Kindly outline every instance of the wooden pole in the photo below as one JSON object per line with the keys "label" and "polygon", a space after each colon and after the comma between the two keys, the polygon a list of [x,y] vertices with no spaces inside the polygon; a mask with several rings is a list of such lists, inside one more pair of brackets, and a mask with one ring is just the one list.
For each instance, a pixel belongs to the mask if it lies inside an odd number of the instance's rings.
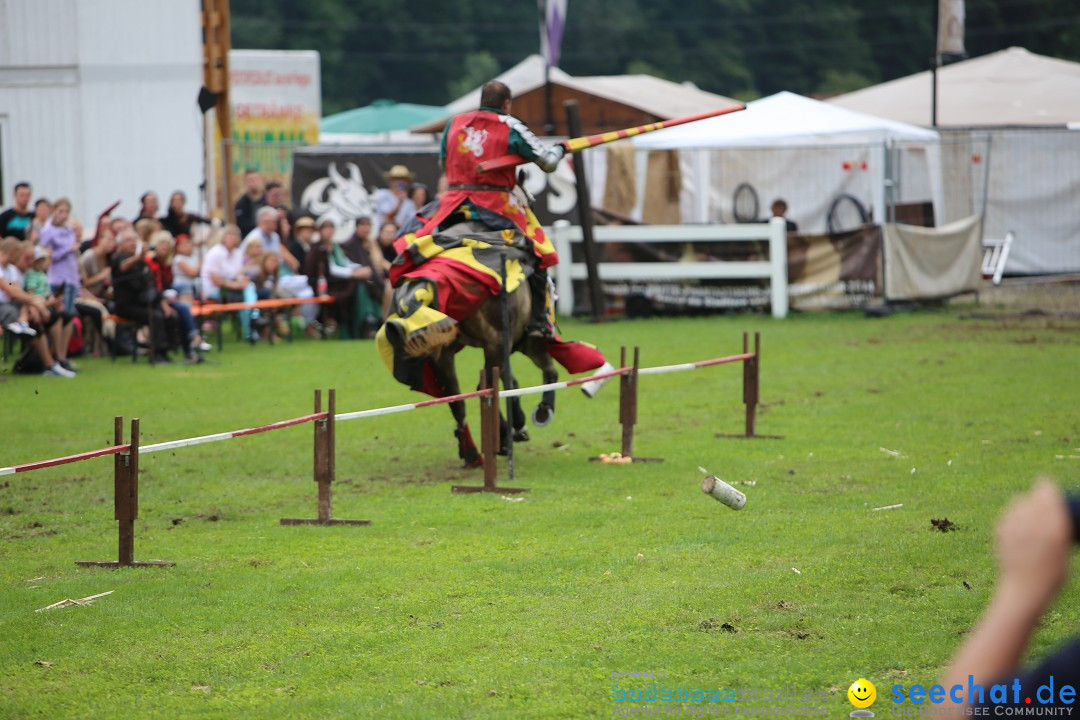
{"label": "wooden pole", "polygon": [[485,369],[480,372],[480,390],[494,388],[494,393],[480,396],[481,440],[481,450],[483,457],[484,481],[482,486],[464,485],[455,485],[450,489],[455,493],[469,493],[488,492],[506,494],[528,492],[527,488],[503,487],[497,486],[497,456],[500,444],[499,387],[499,367],[490,369],[490,375]]}
{"label": "wooden pole", "polygon": [[[507,285],[508,281],[507,252],[500,252],[501,300],[502,333],[503,345],[503,375],[506,386],[511,388],[515,387],[514,378],[511,367],[512,342],[511,338],[509,305]],[[515,476],[514,447],[514,432],[513,425],[515,416],[513,411],[519,401],[513,398],[508,398],[506,402],[507,424],[507,440],[508,446],[507,457],[508,479],[513,483]],[[496,378],[493,386],[498,397],[499,384]]]}
{"label": "wooden pole", "polygon": [[[331,486],[336,480],[336,455],[335,451],[336,433],[335,415],[336,411],[336,391],[332,387],[328,392],[327,417],[325,421],[325,448],[326,452],[325,489],[325,503],[322,490],[320,487],[320,518],[330,521],[332,515],[331,506]],[[325,513],[322,512],[325,504]]]}
{"label": "wooden pole", "polygon": [[[315,480],[317,484],[318,506],[317,511],[319,520],[324,523],[332,517],[332,506],[330,480],[330,461],[328,443],[329,436],[328,425],[328,419],[314,421],[314,439],[315,445],[314,452]],[[321,412],[320,392],[316,390],[315,412]]]}
{"label": "wooden pole", "polygon": [[[279,521],[281,525],[367,525],[371,522],[367,520],[336,519],[332,517],[332,484],[336,478],[336,452],[335,448],[336,434],[335,414],[336,408],[336,390],[330,389],[327,394],[327,417],[313,421],[313,478],[317,485],[317,517],[313,519],[283,518]],[[314,390],[314,413],[322,413],[322,394],[320,390]]]}
{"label": "wooden pole", "polygon": [[231,145],[231,110],[229,96],[229,68],[228,55],[231,48],[229,0],[203,0],[204,52],[204,85],[216,94],[215,115],[222,143],[219,149],[223,168],[221,198],[226,220],[235,222],[234,210],[230,195],[232,172],[228,149]]}
{"label": "wooden pole", "polygon": [[481,397],[481,422],[482,450],[484,461],[484,491],[493,491],[497,484],[497,455],[500,442],[500,432],[498,391],[500,379],[499,367],[495,367],[486,372],[481,370],[481,389],[495,388],[495,394]]}
{"label": "wooden pole", "polygon": [[[127,453],[120,453],[115,456],[114,469],[114,518],[118,523],[118,562],[122,565],[129,565],[133,560],[133,545],[131,541],[130,534],[125,527],[129,512],[127,504],[130,495],[129,488],[129,463],[130,459]],[[114,438],[116,446],[123,444],[123,417],[115,417],[114,422]]]}
{"label": "wooden pole", "polygon": [[[744,433],[716,433],[716,437],[723,438],[766,439],[783,439],[781,435],[761,435],[756,433],[756,415],[757,407],[760,401],[760,332],[754,332],[754,349],[751,357],[743,361],[743,400],[745,407],[745,422]],[[749,354],[749,333],[743,332],[743,354]]]}
{"label": "wooden pole", "polygon": [[[759,399],[759,372],[760,350],[760,334],[755,332],[753,357],[743,362],[744,377],[743,384],[743,389],[745,409],[745,437],[750,438],[755,437],[756,423],[756,410]],[[748,353],[748,334],[744,333],[743,341],[744,353]]]}
{"label": "wooden pole", "polygon": [[[620,375],[620,423],[622,427],[622,438],[621,453],[623,457],[633,457],[633,440],[634,426],[637,420],[637,374],[639,359],[639,348],[635,347],[634,352],[632,373]],[[627,352],[623,346],[620,350],[620,368],[626,368]]]}
{"label": "wooden pole", "polygon": [[[576,184],[578,213],[583,235],[583,244],[587,273],[587,283],[591,305],[592,319],[596,322],[603,321],[605,310],[604,299],[598,271],[598,251],[593,230],[590,194],[583,158],[578,158],[573,161]],[[581,134],[581,126],[580,111],[576,100],[569,100],[564,103],[570,135],[577,136]],[[572,258],[563,258],[562,262],[571,262]]]}
{"label": "wooden pole", "polygon": [[[76,561],[77,565],[87,567],[122,568],[127,567],[151,567],[174,566],[173,562],[160,561],[134,562],[134,524],[138,514],[138,483],[139,461],[139,418],[131,420],[130,447],[127,453],[117,453],[114,457],[114,517],[118,523],[118,561]],[[123,418],[118,416],[114,418],[114,445],[123,445]]]}

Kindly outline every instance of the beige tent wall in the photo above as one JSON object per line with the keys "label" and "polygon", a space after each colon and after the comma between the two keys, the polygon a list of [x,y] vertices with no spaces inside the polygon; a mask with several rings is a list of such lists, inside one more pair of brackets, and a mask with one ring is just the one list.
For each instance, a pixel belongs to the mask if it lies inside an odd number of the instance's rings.
{"label": "beige tent wall", "polygon": [[989,237],[1003,237],[1010,229],[1016,234],[1006,266],[1006,273],[1031,274],[1070,272],[1080,272],[1080,132],[1061,129],[1026,129],[993,130],[985,235]]}

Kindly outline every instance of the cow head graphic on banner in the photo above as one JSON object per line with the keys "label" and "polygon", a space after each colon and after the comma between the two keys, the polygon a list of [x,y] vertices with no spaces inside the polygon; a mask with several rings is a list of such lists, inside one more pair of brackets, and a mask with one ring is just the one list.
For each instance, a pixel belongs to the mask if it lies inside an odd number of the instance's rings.
{"label": "cow head graphic on banner", "polygon": [[330,162],[327,168],[327,177],[316,179],[302,190],[300,202],[301,210],[316,217],[318,222],[328,219],[332,220],[337,228],[334,239],[339,242],[347,239],[355,233],[356,220],[359,216],[373,218],[374,208],[371,192],[364,187],[362,175],[358,166],[351,162],[346,163],[348,176],[342,176],[335,162]]}

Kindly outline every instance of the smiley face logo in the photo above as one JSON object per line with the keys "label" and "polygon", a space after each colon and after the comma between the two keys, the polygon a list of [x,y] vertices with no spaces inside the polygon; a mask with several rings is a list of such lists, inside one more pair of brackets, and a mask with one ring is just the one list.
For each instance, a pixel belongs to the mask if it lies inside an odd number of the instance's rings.
{"label": "smiley face logo", "polygon": [[860,678],[849,687],[848,694],[849,700],[853,706],[860,709],[864,709],[869,707],[876,701],[876,689],[874,685],[864,678]]}

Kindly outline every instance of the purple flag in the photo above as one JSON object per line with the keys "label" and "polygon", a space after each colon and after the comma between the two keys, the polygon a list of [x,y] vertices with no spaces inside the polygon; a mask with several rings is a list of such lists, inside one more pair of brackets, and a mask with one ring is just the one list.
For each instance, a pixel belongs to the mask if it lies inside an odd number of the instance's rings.
{"label": "purple flag", "polygon": [[540,15],[540,26],[541,52],[549,67],[558,67],[568,0],[538,0]]}

